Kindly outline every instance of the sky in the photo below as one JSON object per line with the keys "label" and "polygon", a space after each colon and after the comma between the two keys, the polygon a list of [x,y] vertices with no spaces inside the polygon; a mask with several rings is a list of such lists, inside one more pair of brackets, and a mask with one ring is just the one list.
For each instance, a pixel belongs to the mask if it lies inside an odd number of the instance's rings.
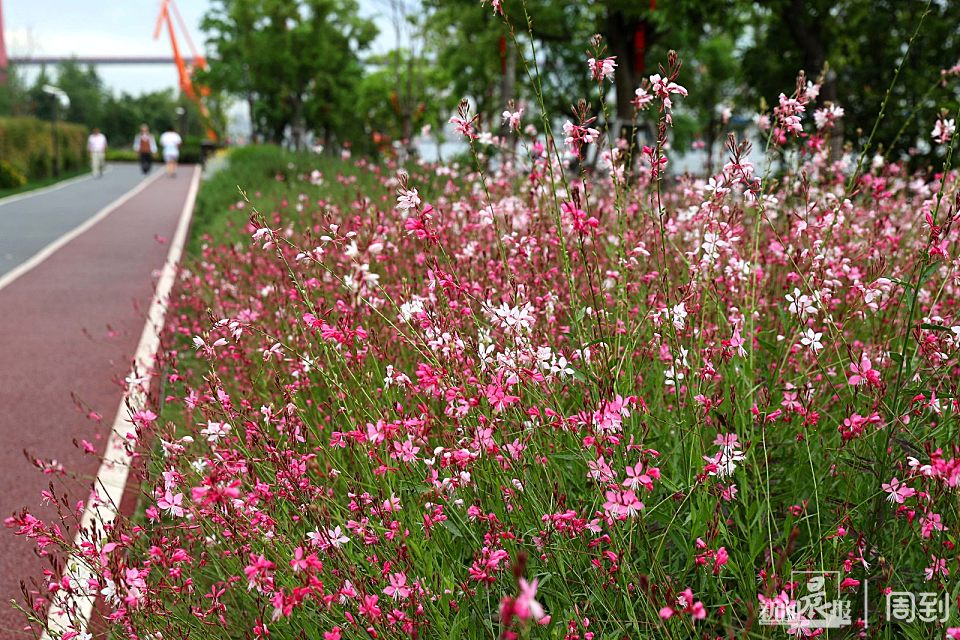
{"label": "sky", "polygon": [[[8,56],[25,56],[73,55],[82,56],[171,56],[169,37],[165,30],[158,41],[152,38],[160,4],[159,0],[0,0],[3,8],[4,33]],[[124,92],[135,94],[178,86],[175,67],[171,65],[115,66],[102,66],[97,70],[107,86],[116,93]],[[375,19],[381,33],[374,47],[375,52],[386,50],[392,47],[392,29],[385,0],[359,0],[361,15]],[[198,27],[202,17],[212,4],[209,0],[178,0],[177,4],[195,44],[202,49],[203,35]],[[186,44],[178,33],[181,50],[186,50]],[[27,70],[27,80],[31,81],[36,72]]]}

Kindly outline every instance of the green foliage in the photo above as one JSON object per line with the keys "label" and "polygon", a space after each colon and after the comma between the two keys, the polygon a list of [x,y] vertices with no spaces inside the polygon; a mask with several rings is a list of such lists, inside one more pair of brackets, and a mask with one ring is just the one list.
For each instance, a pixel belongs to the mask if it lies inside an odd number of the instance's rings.
{"label": "green foliage", "polygon": [[804,69],[811,78],[816,78],[827,63],[830,70],[821,91],[821,99],[837,101],[845,110],[843,121],[847,138],[864,143],[876,120],[896,68],[926,9],[930,12],[924,19],[894,89],[874,142],[899,154],[906,153],[920,141],[927,142],[937,112],[942,106],[955,112],[958,98],[956,80],[942,87],[940,70],[956,65],[960,42],[960,2],[898,2],[894,0],[857,0],[800,2],[796,0],[769,0],[756,3],[756,30],[752,44],[742,56],[743,69],[755,105],[762,96],[769,102],[781,92],[790,93],[798,69]]}
{"label": "green foliage", "polygon": [[108,148],[105,155],[106,162],[139,162],[139,153],[129,148]]}
{"label": "green foliage", "polygon": [[22,78],[15,68],[8,68],[7,83],[0,85],[0,116],[23,115],[26,88]]}
{"label": "green foliage", "polygon": [[[124,94],[117,96],[107,96],[103,106],[103,118],[99,121],[88,122],[88,126],[100,126],[112,147],[125,148],[131,145],[141,123],[147,123],[155,133],[173,127],[186,130],[180,132],[185,138],[202,136],[204,131],[203,121],[198,109],[192,102],[177,97],[172,89],[168,89],[135,96]],[[177,113],[178,108],[185,109],[185,115],[181,118]]]}
{"label": "green foliage", "polygon": [[[185,138],[202,136],[205,130],[199,109],[194,103],[179,96],[171,89],[146,93],[136,96],[125,93],[115,95],[110,92],[92,66],[82,67],[74,61],[67,61],[57,66],[52,75],[44,67],[30,87],[25,86],[17,73],[11,73],[8,84],[0,89],[0,115],[30,115],[48,122],[55,117],[59,120],[81,124],[90,129],[97,126],[105,134],[112,148],[125,148],[130,145],[141,124],[146,122],[155,132],[174,126],[181,128]],[[54,112],[54,98],[42,91],[44,84],[54,84],[63,90],[71,100],[68,109],[58,107]],[[185,112],[182,117],[178,115],[178,108]]]}
{"label": "green foliage", "polygon": [[[54,149],[52,127],[51,123],[30,117],[15,117],[13,118],[0,118],[0,158],[14,167],[31,181],[52,176],[54,172]],[[61,171],[68,172],[83,168],[87,165],[86,150],[86,131],[84,127],[74,124],[60,122],[57,126],[61,159]]]}
{"label": "green foliage", "polygon": [[448,67],[409,49],[396,49],[385,55],[372,57],[368,62],[368,70],[360,83],[357,104],[371,135],[380,134],[391,140],[408,139],[419,132],[422,127],[430,126],[438,135],[459,100],[458,96],[448,89],[452,80]]}
{"label": "green foliage", "polygon": [[298,179],[315,171],[351,171],[350,164],[337,159],[308,152],[291,152],[274,145],[252,145],[231,149],[227,158],[227,165],[204,183],[198,195],[193,217],[190,250],[196,254],[203,243],[213,240],[221,244],[228,238],[238,240],[242,238],[250,211],[243,202],[242,189],[256,185],[256,193],[250,193],[251,197],[281,200],[285,198],[292,182],[296,182],[301,192],[318,195],[334,193],[342,196],[355,193],[343,185],[333,183],[332,178],[324,181],[323,188]]}
{"label": "green foliage", "polygon": [[[543,0],[523,1],[507,0],[503,3],[504,11],[519,24],[524,24],[524,11],[533,16],[530,35],[519,29],[513,36],[507,32],[500,17],[493,14],[490,7],[471,0],[424,0],[424,7],[431,13],[425,21],[427,45],[447,69],[450,88],[456,98],[469,96],[477,106],[477,110],[497,129],[501,114],[508,101],[532,100],[530,77],[536,72],[522,65],[521,56],[532,60],[532,49],[536,49],[540,63],[539,81],[542,85],[547,110],[555,114],[569,114],[572,96],[589,95],[592,85],[586,66],[584,52],[592,35],[597,33],[602,13],[599,5],[578,3],[569,4]],[[520,45],[523,55],[510,56],[510,48]],[[512,74],[517,80],[511,85],[508,79]]]}
{"label": "green foliage", "polygon": [[0,159],[0,189],[16,189],[27,185],[27,177],[23,172],[11,163],[5,160]]}
{"label": "green foliage", "polygon": [[371,21],[358,17],[355,0],[220,0],[204,18],[202,27],[213,50],[208,71],[200,75],[201,80],[216,89],[242,96],[248,100],[256,134],[273,142],[283,141],[288,126],[295,146],[299,148],[305,143],[307,130],[313,130],[325,145],[342,144],[362,136],[363,130],[355,115],[355,98],[362,67],[358,52],[366,48],[376,36],[376,29]]}

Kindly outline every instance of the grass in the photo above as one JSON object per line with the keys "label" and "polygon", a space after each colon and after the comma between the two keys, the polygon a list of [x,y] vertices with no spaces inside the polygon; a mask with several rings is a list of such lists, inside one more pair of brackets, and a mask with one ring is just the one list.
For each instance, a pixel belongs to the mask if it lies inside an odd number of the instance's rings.
{"label": "grass", "polygon": [[[188,256],[199,256],[201,247],[212,240],[222,243],[234,242],[249,237],[244,228],[251,211],[249,204],[244,202],[245,194],[262,209],[264,204],[279,210],[290,204],[286,201],[294,192],[315,199],[323,197],[332,201],[355,197],[355,193],[373,185],[363,183],[363,179],[367,174],[360,174],[351,163],[335,158],[304,152],[298,153],[286,151],[274,146],[258,145],[233,149],[227,155],[227,165],[202,184],[195,206]],[[341,174],[358,177],[358,183],[348,186],[336,180],[334,176]],[[315,184],[308,179],[312,171],[319,171],[324,177],[322,183]],[[256,192],[245,192],[255,186]]]}

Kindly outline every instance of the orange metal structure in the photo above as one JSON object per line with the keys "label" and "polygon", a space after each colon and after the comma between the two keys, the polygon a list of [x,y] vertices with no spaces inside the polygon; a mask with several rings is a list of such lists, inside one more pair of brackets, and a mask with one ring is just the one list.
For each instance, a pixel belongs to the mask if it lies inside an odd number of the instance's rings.
{"label": "orange metal structure", "polygon": [[[161,0],[160,12],[158,16],[154,33],[154,39],[159,39],[165,24],[169,34],[174,60],[177,67],[180,89],[188,98],[197,104],[204,118],[207,131],[207,136],[211,141],[216,141],[216,134],[209,125],[209,112],[201,99],[209,94],[209,89],[196,83],[193,77],[194,68],[207,69],[206,59],[196,49],[174,0]],[[193,59],[192,66],[186,63],[181,53],[174,25],[174,18],[182,32]]]}
{"label": "orange metal structure", "polygon": [[8,72],[8,59],[4,39],[3,13],[2,6],[2,0],[0,0],[0,85],[6,84]]}

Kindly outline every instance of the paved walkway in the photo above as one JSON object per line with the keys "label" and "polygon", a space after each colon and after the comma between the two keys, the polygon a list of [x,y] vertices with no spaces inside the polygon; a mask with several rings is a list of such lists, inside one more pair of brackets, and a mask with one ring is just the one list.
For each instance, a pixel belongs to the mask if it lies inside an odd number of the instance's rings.
{"label": "paved walkway", "polygon": [[74,228],[138,184],[143,178],[138,166],[130,164],[110,165],[102,178],[84,177],[63,183],[35,192],[30,192],[0,200],[0,276],[8,272],[57,238]]}
{"label": "paved walkway", "polygon": [[[41,505],[40,493],[53,481],[59,492],[67,491],[71,504],[86,499],[123,392],[122,381],[129,372],[155,286],[156,273],[164,263],[196,169],[183,166],[176,180],[156,175],[143,184],[134,167],[120,165],[100,180],[79,181],[56,190],[0,205],[0,265],[0,443],[0,518],[26,507],[41,517],[51,517],[52,510]],[[0,529],[0,638],[34,637],[23,632],[23,617],[6,604],[14,598],[22,601],[20,582],[41,579],[43,563],[32,554],[32,545]],[[88,229],[52,253],[47,259],[4,286],[2,273],[11,274],[41,248],[100,213],[106,205],[132,189],[135,194]],[[68,473],[42,475],[27,458],[55,459]],[[82,454],[81,440],[93,442],[99,456]],[[100,422],[87,418],[91,411],[103,416]]]}

